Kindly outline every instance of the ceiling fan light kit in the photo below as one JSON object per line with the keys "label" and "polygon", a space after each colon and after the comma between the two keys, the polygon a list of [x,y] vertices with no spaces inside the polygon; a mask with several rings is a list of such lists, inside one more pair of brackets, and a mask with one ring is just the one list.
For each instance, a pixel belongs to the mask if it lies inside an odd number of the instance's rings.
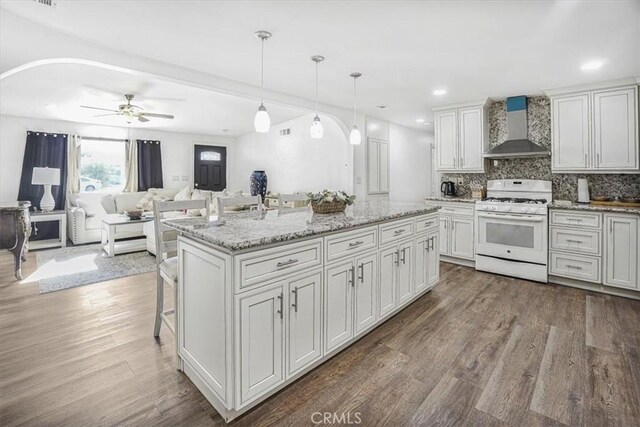
{"label": "ceiling fan light kit", "polygon": [[357,100],[356,96],[357,92],[356,83],[357,79],[363,75],[359,72],[355,72],[349,75],[354,79],[353,94],[353,107],[354,113],[353,126],[349,138],[351,145],[357,145],[361,144],[362,137],[360,132],[357,126]]}
{"label": "ceiling fan light kit", "polygon": [[272,35],[270,32],[261,30],[256,32],[255,34],[261,41],[261,90],[260,105],[254,119],[254,123],[255,131],[259,133],[268,133],[270,126],[270,118],[266,109],[263,103],[264,93],[264,42],[269,39]]}
{"label": "ceiling fan light kit", "polygon": [[125,94],[124,96],[128,103],[119,105],[117,110],[81,105],[82,108],[111,112],[108,114],[100,114],[93,117],[112,116],[119,115],[124,117],[128,124],[135,120],[144,123],[150,121],[149,117],[153,118],[174,119],[174,115],[156,113],[146,112],[140,107],[130,103],[134,99],[134,94]]}
{"label": "ceiling fan light kit", "polygon": [[315,63],[315,116],[312,121],[310,128],[310,137],[313,139],[321,139],[323,136],[323,126],[318,114],[318,64],[323,61],[324,61],[324,57],[320,55],[311,56],[311,60]]}

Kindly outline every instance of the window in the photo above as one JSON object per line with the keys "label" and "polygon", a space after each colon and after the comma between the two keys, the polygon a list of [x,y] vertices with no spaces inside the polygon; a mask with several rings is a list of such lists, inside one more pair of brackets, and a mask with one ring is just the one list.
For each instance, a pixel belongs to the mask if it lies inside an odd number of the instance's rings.
{"label": "window", "polygon": [[200,153],[200,160],[203,161],[221,161],[221,155],[219,152],[213,151],[204,151]]}
{"label": "window", "polygon": [[124,189],[125,181],[126,147],[124,140],[119,141],[84,138],[81,141],[80,152],[80,192],[99,192],[108,193],[121,191]]}

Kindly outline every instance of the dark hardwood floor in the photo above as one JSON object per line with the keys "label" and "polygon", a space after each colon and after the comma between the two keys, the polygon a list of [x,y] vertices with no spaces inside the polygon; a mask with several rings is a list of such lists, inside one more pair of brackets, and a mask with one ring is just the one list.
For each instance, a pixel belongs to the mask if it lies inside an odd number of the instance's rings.
{"label": "dark hardwood floor", "polygon": [[[567,288],[480,273],[472,269],[443,263],[440,285],[361,340],[237,420],[231,425],[313,425],[326,412],[348,421],[369,425],[589,425],[640,426],[640,302]],[[222,419],[183,374],[174,370],[173,337],[164,327],[159,343],[152,338],[155,291],[155,274],[145,274],[39,296],[36,283],[22,284],[13,279],[10,256],[0,254],[0,425],[223,425]],[[35,256],[30,253],[24,267],[25,278],[34,271]]]}

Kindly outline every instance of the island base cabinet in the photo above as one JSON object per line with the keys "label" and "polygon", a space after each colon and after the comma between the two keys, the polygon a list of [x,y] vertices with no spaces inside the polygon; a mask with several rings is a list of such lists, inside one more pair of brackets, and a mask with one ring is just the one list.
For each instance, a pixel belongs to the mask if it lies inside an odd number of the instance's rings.
{"label": "island base cabinet", "polygon": [[238,399],[241,406],[246,404],[284,381],[283,337],[284,333],[284,287],[282,283],[267,290],[261,289],[256,292],[250,292],[237,297],[237,307],[239,319],[239,334],[238,338],[240,366],[239,373],[240,386]]}
{"label": "island base cabinet", "polygon": [[322,357],[321,338],[321,316],[322,304],[321,299],[322,273],[318,271],[317,273],[295,279],[288,284],[289,293],[287,332],[288,336],[287,345],[288,366],[287,371],[287,376],[292,375]]}
{"label": "island base cabinet", "polygon": [[413,281],[414,271],[413,273],[414,248],[413,241],[409,241],[398,245],[399,256],[399,260],[397,268],[398,280],[398,293],[399,291],[398,299],[400,306],[410,301],[415,293],[415,289]]}
{"label": "island base cabinet", "polygon": [[356,335],[364,331],[375,323],[377,319],[376,303],[378,278],[377,277],[378,271],[377,254],[373,253],[356,259],[356,263],[357,275],[354,287],[355,291],[354,296],[354,310],[355,332]]}
{"label": "island base cabinet", "polygon": [[638,282],[638,216],[606,214],[604,216],[605,238],[605,259],[604,284],[610,286],[627,288],[636,290],[639,289]]}
{"label": "island base cabinet", "polygon": [[381,318],[394,311],[397,306],[397,280],[396,268],[398,265],[398,258],[399,256],[396,245],[380,251],[380,273],[379,296],[379,302],[378,313]]}
{"label": "island base cabinet", "polygon": [[353,309],[352,298],[354,283],[354,265],[352,260],[326,269],[325,274],[325,318],[325,352],[327,353],[335,349],[353,337],[353,328],[352,317]]}
{"label": "island base cabinet", "polygon": [[438,233],[433,231],[416,239],[415,248],[415,292],[419,293],[432,287],[439,279],[439,255],[438,251],[439,245],[439,237]]}

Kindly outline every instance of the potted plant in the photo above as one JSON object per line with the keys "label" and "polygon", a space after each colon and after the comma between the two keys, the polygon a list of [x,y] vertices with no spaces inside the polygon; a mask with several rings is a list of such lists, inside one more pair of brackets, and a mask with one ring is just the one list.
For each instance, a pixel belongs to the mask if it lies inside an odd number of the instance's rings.
{"label": "potted plant", "polygon": [[326,189],[316,193],[307,193],[307,204],[311,204],[312,209],[314,213],[326,214],[333,213],[344,212],[347,205],[351,205],[355,202],[356,195],[347,195],[347,193],[343,191],[334,191]]}

